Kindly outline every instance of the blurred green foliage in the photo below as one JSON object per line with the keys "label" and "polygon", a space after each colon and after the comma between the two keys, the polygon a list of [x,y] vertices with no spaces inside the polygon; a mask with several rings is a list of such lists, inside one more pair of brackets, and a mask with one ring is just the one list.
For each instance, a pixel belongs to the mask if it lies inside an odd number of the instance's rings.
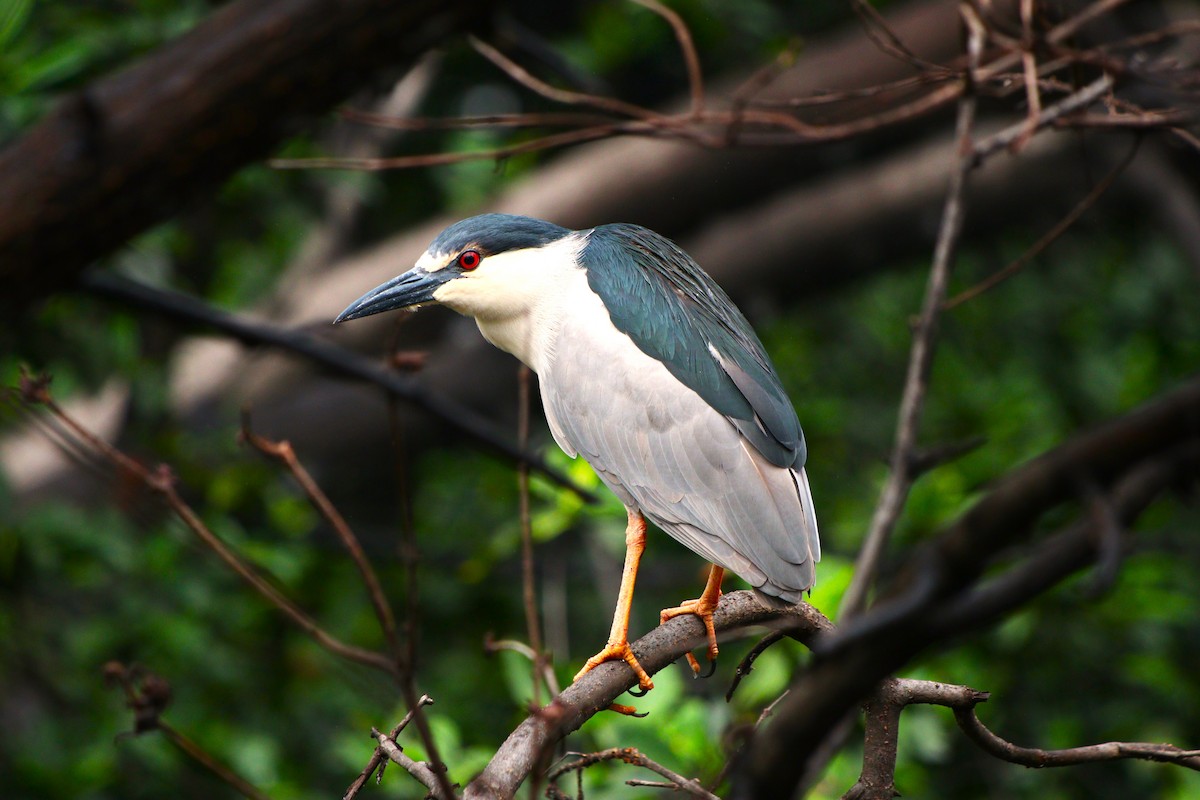
{"label": "blurred green foliage", "polygon": [[[388,727],[405,712],[394,686],[380,674],[333,658],[286,624],[154,501],[109,468],[91,464],[108,505],[51,497],[21,506],[0,474],[0,794],[6,798],[213,797],[232,793],[156,735],[121,736],[133,723],[119,693],[104,686],[102,666],[115,658],[165,677],[174,687],[169,722],[275,798],[324,797],[343,790],[371,754],[370,726]],[[1177,382],[1200,365],[1200,315],[1188,266],[1151,225],[1129,222],[1077,229],[1018,277],[946,316],[922,440],[934,444],[984,434],[986,446],[920,479],[892,550],[897,557],[963,511],[996,477],[1084,427],[1126,410]],[[1086,574],[992,630],[924,658],[910,673],[992,691],[983,719],[1017,742],[1051,748],[1116,738],[1200,743],[1198,550],[1184,539],[1200,522],[1196,510],[1167,502],[1146,516],[1137,548],[1104,598],[1091,599]],[[375,648],[384,644],[357,574],[320,517],[278,469],[235,444],[236,413],[203,432],[179,430],[170,420],[165,364],[179,332],[86,298],[61,295],[4,334],[0,380],[12,386],[23,363],[53,372],[58,397],[90,393],[116,376],[133,387],[122,446],[149,463],[169,462],[181,477],[181,490],[212,528],[343,640]],[[484,636],[523,639],[515,474],[507,464],[458,447],[421,453],[410,466],[420,569],[419,688],[435,697],[430,722],[454,780],[466,783],[525,714],[532,690],[528,664],[516,653],[482,656]],[[906,263],[833,296],[798,302],[777,318],[754,320],[796,403],[807,434],[825,551],[812,601],[831,615],[837,608],[885,473],[909,340],[908,318],[920,304],[924,265]],[[541,162],[528,158],[414,174],[404,181],[246,169],[205,206],[141,236],[107,266],[200,294],[225,307],[244,307],[265,297],[323,212],[322,193],[340,181],[352,182],[371,203],[356,235],[367,243],[437,208],[462,209]],[[57,95],[126,62],[195,23],[216,4],[204,2],[0,2],[0,143],[46,112]],[[807,654],[788,641],[765,653],[729,705],[722,698],[735,664],[752,644],[728,643],[716,678],[693,682],[680,666],[655,676],[656,690],[636,703],[648,721],[601,714],[567,743],[573,751],[632,745],[684,775],[715,780],[733,742],[783,690]],[[1099,765],[1060,771],[1028,771],[984,757],[960,736],[944,709],[912,709],[903,716],[898,784],[907,797],[1195,798],[1200,787],[1196,773],[1150,764]],[[595,508],[535,477],[532,522],[556,674],[561,683],[604,641],[613,594],[605,588],[619,569],[624,513],[607,492]],[[635,102],[658,102],[686,85],[669,31],[652,14],[613,3],[584,4],[559,39],[563,53]],[[738,4],[690,0],[679,3],[711,71],[770,57],[788,43],[781,32],[815,35],[846,15],[836,4]],[[702,564],[666,537],[652,536],[634,612],[635,632],[703,584]],[[452,50],[427,111],[456,114],[469,87],[499,80],[466,51]],[[360,530],[392,601],[403,609],[406,585],[396,510],[388,524]],[[956,287],[961,289],[1024,250],[1030,233],[1018,228],[961,254]],[[629,797],[630,766],[603,764],[584,773],[589,798]],[[859,754],[852,743],[831,765],[815,796],[836,797],[855,781]],[[425,136],[415,148],[487,148],[487,133]],[[548,457],[583,485],[600,488],[589,467],[562,456],[545,437]],[[420,797],[420,788],[393,769],[379,794]],[[4,405],[3,432],[30,427],[31,417]],[[302,137],[284,146],[287,156],[319,152],[320,142]],[[411,730],[400,741],[415,759],[425,755]]]}

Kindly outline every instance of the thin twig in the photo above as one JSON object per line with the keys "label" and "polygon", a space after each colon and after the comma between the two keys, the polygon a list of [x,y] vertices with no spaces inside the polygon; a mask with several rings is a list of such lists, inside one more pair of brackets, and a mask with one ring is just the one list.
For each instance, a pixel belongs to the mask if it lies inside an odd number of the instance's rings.
{"label": "thin twig", "polygon": [[269,796],[248,782],[198,744],[169,723],[160,719],[157,727],[171,743],[190,758],[244,796],[253,800],[269,800]]}
{"label": "thin twig", "polygon": [[1018,273],[1077,222],[1107,191],[1133,160],[1137,153],[1140,140],[1135,140],[1126,157],[1118,164],[1052,228],[1020,256],[996,272],[946,301],[942,307],[943,311],[952,309],[981,295]]}
{"label": "thin twig", "polygon": [[1034,7],[1034,0],[1020,0],[1020,13],[1022,28],[1022,39],[1020,46],[1027,106],[1027,117],[1022,126],[1022,132],[1011,144],[1012,152],[1019,152],[1028,142],[1039,127],[1039,118],[1041,114],[1041,98],[1038,80],[1038,65],[1034,47],[1033,19]]}
{"label": "thin twig", "polygon": [[[558,767],[551,771],[547,778],[548,782],[552,784],[560,777],[569,772],[580,772],[590,766],[607,761],[618,761],[648,769],[667,779],[673,789],[704,800],[721,800],[706,789],[697,780],[687,778],[677,773],[649,758],[635,748],[625,748],[612,748],[602,751],[586,754],[576,753],[576,760]],[[626,782],[630,785],[639,785],[632,782]]]}
{"label": "thin twig", "polygon": [[[380,747],[376,747],[372,756],[360,774],[344,793],[343,800],[353,800],[373,774],[379,773],[379,778],[382,779],[382,768],[386,761],[386,755]],[[393,741],[407,726],[418,712],[415,710],[434,703],[433,699],[427,695],[422,695],[418,700],[415,706],[411,707],[404,717],[392,730],[388,737]]]}
{"label": "thin twig", "polygon": [[267,800],[267,795],[161,717],[171,698],[170,686],[166,680],[156,675],[142,672],[137,666],[129,667],[120,662],[110,661],[104,665],[105,682],[109,685],[117,684],[124,693],[127,705],[135,714],[135,730],[119,737],[157,731],[188,757],[239,793],[251,800]]}
{"label": "thin twig", "polygon": [[317,643],[333,654],[351,661],[373,667],[394,676],[398,669],[391,659],[380,653],[344,643],[321,627],[317,622],[248,564],[205,525],[196,512],[180,496],[175,485],[175,476],[165,463],[152,471],[91,432],[64,411],[50,396],[46,379],[26,379],[22,380],[21,396],[27,402],[41,405],[83,441],[125,473],[138,479],[153,492],[161,496],[171,510],[198,539],[216,554],[221,561],[247,584]]}
{"label": "thin twig", "polygon": [[425,762],[418,762],[405,754],[400,746],[390,737],[372,727],[371,736],[379,741],[378,749],[388,760],[399,765],[429,790],[429,795],[437,800],[452,800],[456,796],[452,787],[447,784],[444,772]]}
{"label": "thin twig", "polygon": [[853,616],[863,610],[883,552],[901,512],[913,480],[912,461],[932,363],[941,304],[944,298],[963,220],[967,177],[974,163],[971,139],[977,99],[972,84],[982,50],[984,35],[982,23],[968,4],[962,4],[961,9],[968,33],[968,64],[964,91],[959,101],[956,129],[957,157],[946,199],[922,309],[915,331],[901,404],[890,473],[873,516],[867,537],[856,563],[855,574],[840,607],[842,619]]}
{"label": "thin twig", "polygon": [[[536,579],[533,546],[530,501],[529,468],[525,462],[518,462],[519,515],[521,543],[523,596],[528,638],[532,652],[532,679],[533,702],[537,707],[541,705],[540,685],[543,678],[543,664],[544,658],[539,611],[536,593]],[[532,371],[523,364],[518,369],[518,447],[522,450],[528,450],[529,439]]]}
{"label": "thin twig", "polygon": [[1103,75],[1077,92],[1059,101],[1039,112],[1037,116],[1025,120],[976,143],[972,149],[972,157],[976,160],[971,166],[978,166],[983,160],[1004,149],[1012,150],[1025,141],[1035,132],[1052,124],[1071,114],[1092,104],[1112,88],[1113,81],[1110,75]]}
{"label": "thin twig", "polygon": [[[401,553],[405,576],[405,648],[399,660],[399,684],[414,725],[432,763],[441,767],[434,769],[434,777],[442,797],[451,798],[454,793],[430,725],[423,711],[427,694],[418,697],[415,672],[417,663],[420,605],[418,578],[419,551],[417,547],[407,453],[404,446],[405,436],[396,402],[393,397],[388,406],[388,416],[392,439],[401,531]],[[395,323],[395,334],[389,348],[389,362],[394,365],[401,359],[398,350],[403,323],[403,317]]]}
{"label": "thin twig", "polygon": [[851,7],[861,23],[865,33],[880,50],[922,71],[940,69],[939,65],[933,64],[919,57],[899,38],[876,8],[865,0],[852,0]]}
{"label": "thin twig", "polygon": [[1080,28],[1092,21],[1110,13],[1120,6],[1130,1],[1128,0],[1099,0],[1099,1],[1083,7],[1079,13],[1055,26],[1045,36],[1047,43],[1058,44],[1075,34]]}
{"label": "thin twig", "polygon": [[[489,655],[501,651],[509,651],[514,652],[528,659],[532,663],[536,661],[535,651],[527,644],[517,640],[505,639],[499,640],[492,638],[489,633],[484,642],[484,652]],[[541,678],[545,683],[550,693],[555,696],[561,691],[551,664],[547,663],[547,659],[543,658],[541,665]]]}
{"label": "thin twig", "polygon": [[763,637],[747,654],[739,663],[725,697],[726,702],[730,702],[741,681],[753,671],[753,666],[758,657],[769,648],[787,636],[783,630],[775,630]]}
{"label": "thin twig", "polygon": [[468,40],[475,50],[498,67],[517,83],[550,100],[567,105],[583,105],[635,119],[650,119],[659,116],[658,112],[630,103],[606,96],[589,94],[557,88],[537,78],[491,45],[474,36],[469,36]]}
{"label": "thin twig", "polygon": [[344,109],[339,113],[347,121],[384,128],[406,131],[435,131],[493,127],[500,128],[573,127],[598,125],[614,122],[612,118],[597,113],[577,112],[539,112],[448,117],[403,117],[351,109]]}
{"label": "thin twig", "polygon": [[705,92],[698,54],[689,29],[678,13],[655,0],[631,0],[635,3],[656,13],[669,23],[682,52],[687,71],[691,101],[691,116],[698,117],[703,113],[705,105]]}
{"label": "thin twig", "polygon": [[277,459],[287,468],[313,505],[331,526],[347,551],[359,572],[390,650],[397,659],[401,654],[394,613],[377,576],[358,539],[344,518],[317,484],[296,456],[294,449],[288,441],[273,441],[254,433],[250,428],[250,413],[244,410],[239,438],[267,456]]}
{"label": "thin twig", "polygon": [[1170,744],[1141,742],[1112,742],[1055,750],[1021,747],[1000,737],[987,728],[978,718],[973,707],[955,709],[955,719],[967,737],[989,754],[1012,763],[1035,768],[1057,767],[1129,759],[1171,763],[1200,772],[1200,750],[1185,750]]}

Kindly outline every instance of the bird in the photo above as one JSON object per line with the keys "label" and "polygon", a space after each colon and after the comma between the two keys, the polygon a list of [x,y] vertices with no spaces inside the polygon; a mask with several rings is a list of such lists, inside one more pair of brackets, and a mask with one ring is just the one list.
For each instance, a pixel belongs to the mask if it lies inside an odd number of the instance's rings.
{"label": "bird", "polygon": [[[627,509],[626,554],[609,640],[577,673],[576,680],[603,662],[623,660],[636,676],[641,694],[654,686],[628,642],[630,610],[649,521],[712,564],[701,596],[661,612],[660,621],[692,613],[704,624],[709,662],[719,653],[713,620],[726,570],[744,579],[768,606],[797,605],[813,585],[821,548],[806,467],[807,448],[798,417],[758,336],[725,292],[684,250],[667,238],[639,225],[616,222],[578,231],[526,216],[486,213],[451,224],[436,237],[411,269],[364,294],[337,316],[334,324],[392,310],[440,304],[474,319],[485,340],[516,357],[536,373],[546,419],[554,440],[570,458],[582,456]],[[698,675],[699,663],[689,652],[687,661]]]}

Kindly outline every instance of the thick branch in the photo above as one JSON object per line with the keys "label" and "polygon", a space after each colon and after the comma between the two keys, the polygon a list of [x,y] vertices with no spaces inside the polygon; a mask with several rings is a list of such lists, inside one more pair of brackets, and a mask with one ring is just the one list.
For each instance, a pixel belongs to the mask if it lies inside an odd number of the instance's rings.
{"label": "thick branch", "polygon": [[[540,755],[599,711],[606,709],[621,694],[636,684],[636,679],[624,663],[610,663],[599,666],[571,685],[549,704],[526,719],[507,739],[481,774],[466,787],[465,798],[511,798],[538,761]],[[790,629],[796,637],[807,638],[832,627],[821,613],[805,603],[793,609],[774,610],[766,608],[747,590],[724,595],[714,616],[714,624],[720,634],[749,626],[764,625]],[[634,643],[633,648],[642,666],[653,675],[704,641],[703,627],[696,617],[688,615],[675,618],[653,630]]]}
{"label": "thick branch", "polygon": [[[1047,453],[1010,474],[962,518],[934,539],[932,545],[910,558],[890,599],[815,644],[820,661],[799,679],[780,708],[771,727],[747,758],[745,780],[738,785],[739,797],[787,797],[796,785],[809,757],[840,718],[871,692],[874,686],[929,645],[963,630],[932,613],[968,590],[1001,547],[1013,547],[1031,536],[1039,517],[1049,509],[1078,498],[1081,479],[1106,492],[1121,523],[1128,524],[1173,477],[1194,469],[1194,462],[1178,454],[1200,442],[1200,378]],[[1170,466],[1145,481],[1140,465],[1148,459],[1163,459]],[[1027,595],[1006,595],[1013,604],[1027,601]],[[987,595],[994,604],[1000,595]]]}
{"label": "thick branch", "polygon": [[556,483],[575,492],[588,502],[595,502],[594,495],[576,485],[562,473],[552,468],[538,455],[514,446],[508,438],[474,412],[405,375],[385,368],[374,360],[301,330],[287,329],[275,324],[254,320],[219,309],[197,298],[173,291],[150,286],[107,274],[93,274],[84,278],[84,286],[89,292],[163,315],[175,322],[193,323],[212,328],[248,346],[267,345],[305,358],[332,372],[375,384],[392,395],[413,403],[452,427],[491,449],[519,463],[527,464]]}
{"label": "thick branch", "polygon": [[386,0],[242,0],[219,9],[197,27],[128,68],[76,92],[0,155],[0,301],[12,308],[70,283],[87,264],[216,187],[238,168],[267,154],[275,144],[296,131],[298,121],[327,109],[361,87],[383,66],[409,64],[453,31],[482,16],[488,0],[414,0],[400,4]]}

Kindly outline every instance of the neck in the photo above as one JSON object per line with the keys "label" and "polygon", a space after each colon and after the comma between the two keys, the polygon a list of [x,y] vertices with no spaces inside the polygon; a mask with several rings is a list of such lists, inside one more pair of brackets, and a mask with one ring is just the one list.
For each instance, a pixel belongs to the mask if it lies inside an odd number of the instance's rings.
{"label": "neck", "polygon": [[474,317],[485,338],[495,346],[512,354],[536,372],[542,373],[553,358],[554,345],[564,320],[580,303],[588,289],[585,270],[575,266],[583,241],[581,237],[569,236],[543,247],[507,252],[487,257],[476,275],[449,282],[436,299],[459,312]]}

